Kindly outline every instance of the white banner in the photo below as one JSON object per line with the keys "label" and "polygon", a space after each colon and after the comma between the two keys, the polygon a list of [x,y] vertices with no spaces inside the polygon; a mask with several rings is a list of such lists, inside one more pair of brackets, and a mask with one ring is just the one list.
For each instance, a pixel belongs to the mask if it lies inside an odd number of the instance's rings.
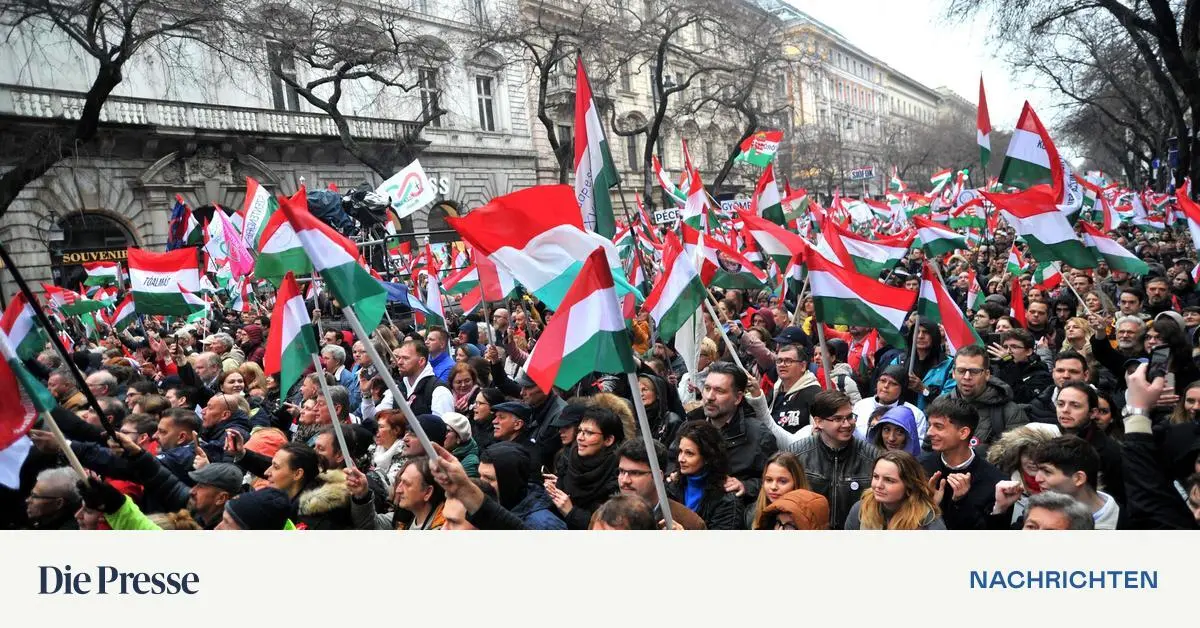
{"label": "white banner", "polygon": [[425,173],[418,160],[414,161],[377,187],[376,193],[389,197],[393,210],[398,218],[404,218],[437,199],[438,187]]}

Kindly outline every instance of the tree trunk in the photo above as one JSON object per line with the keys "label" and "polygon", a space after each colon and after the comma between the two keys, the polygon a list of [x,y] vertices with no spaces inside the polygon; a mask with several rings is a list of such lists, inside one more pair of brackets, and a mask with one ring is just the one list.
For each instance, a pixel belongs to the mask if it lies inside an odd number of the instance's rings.
{"label": "tree trunk", "polygon": [[0,218],[4,215],[26,186],[42,177],[61,161],[76,156],[81,148],[92,141],[98,132],[99,119],[103,106],[113,90],[122,81],[121,64],[101,63],[96,77],[88,93],[80,116],[68,141],[53,141],[49,138],[34,147],[34,151],[20,163],[0,177]]}
{"label": "tree trunk", "polygon": [[[732,168],[736,158],[740,152],[740,146],[746,139],[750,137],[758,130],[758,126],[755,116],[751,115],[743,134],[733,148],[713,183],[713,188],[714,194],[719,192],[720,189]],[[768,164],[768,168],[772,166]]]}

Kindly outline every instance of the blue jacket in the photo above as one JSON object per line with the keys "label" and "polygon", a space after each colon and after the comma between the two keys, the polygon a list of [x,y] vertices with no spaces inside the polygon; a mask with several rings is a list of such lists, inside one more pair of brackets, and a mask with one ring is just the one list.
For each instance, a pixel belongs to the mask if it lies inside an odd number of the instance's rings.
{"label": "blue jacket", "polygon": [[339,379],[339,384],[347,389],[349,396],[349,402],[350,404],[349,411],[358,415],[362,399],[358,377],[351,372],[350,369],[343,367]]}
{"label": "blue jacket", "polygon": [[455,363],[453,357],[446,351],[435,356],[431,354],[429,362],[437,379],[449,385],[448,376]]}
{"label": "blue jacket", "polygon": [[873,443],[877,434],[881,431],[883,424],[888,423],[898,426],[904,430],[908,436],[903,449],[915,457],[921,456],[921,445],[916,426],[915,416],[909,408],[902,405],[899,405],[888,410],[868,432],[868,440]]}
{"label": "blue jacket", "polygon": [[195,446],[191,443],[183,445],[159,452],[156,456],[157,460],[177,477],[180,481],[189,486],[193,485],[194,481],[190,478],[189,473],[193,468],[195,453]]}
{"label": "blue jacket", "polygon": [[522,520],[526,528],[534,530],[567,530],[567,525],[558,515],[554,505],[541,485],[530,483],[526,496],[510,511],[516,516]]}

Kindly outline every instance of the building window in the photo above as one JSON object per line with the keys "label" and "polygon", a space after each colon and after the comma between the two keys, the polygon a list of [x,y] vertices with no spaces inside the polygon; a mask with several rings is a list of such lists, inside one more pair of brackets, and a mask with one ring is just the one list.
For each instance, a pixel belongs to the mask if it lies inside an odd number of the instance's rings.
{"label": "building window", "polygon": [[271,86],[273,106],[278,111],[300,111],[298,93],[284,78],[293,81],[297,80],[294,58],[280,47],[270,46],[267,50],[269,67],[271,68]]}
{"label": "building window", "polygon": [[472,10],[472,16],[479,22],[484,22],[486,18],[486,7],[485,0],[473,0],[471,4]]}
{"label": "building window", "polygon": [[572,127],[568,125],[557,125],[556,132],[558,142],[560,146],[560,150],[566,150],[571,146],[572,138]]}
{"label": "building window", "polygon": [[698,45],[705,45],[705,33],[704,26],[702,21],[697,21],[695,24],[695,40]]}
{"label": "building window", "polygon": [[638,136],[635,134],[626,137],[626,154],[629,170],[633,172],[641,172],[641,168],[642,162],[641,155],[638,149]]}
{"label": "building window", "polygon": [[[437,69],[432,68],[419,68],[418,75],[422,115],[425,119],[439,113],[441,109],[440,102],[440,89],[438,83]],[[442,126],[441,119],[439,115],[430,122],[430,126],[437,128]]]}
{"label": "building window", "polygon": [[628,62],[621,64],[619,70],[619,77],[621,89],[628,91],[632,90],[631,81],[631,74]]}
{"label": "building window", "polygon": [[485,131],[495,131],[495,117],[493,91],[493,78],[489,76],[476,76],[477,104],[480,128]]}

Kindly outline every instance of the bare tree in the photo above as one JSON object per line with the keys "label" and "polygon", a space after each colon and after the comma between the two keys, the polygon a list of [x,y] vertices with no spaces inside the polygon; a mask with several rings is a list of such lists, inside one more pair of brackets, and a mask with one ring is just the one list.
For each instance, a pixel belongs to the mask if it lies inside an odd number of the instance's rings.
{"label": "bare tree", "polygon": [[[167,46],[175,40],[205,37],[205,27],[224,17],[226,4],[221,0],[179,0],[168,2],[157,0],[0,0],[0,25],[7,37],[24,36],[36,41],[40,37],[65,40],[95,68],[78,119],[66,127],[49,126],[37,132],[30,140],[21,160],[0,176],[0,217],[5,213],[24,187],[40,178],[61,161],[79,155],[96,137],[104,104],[124,77],[123,71],[130,61]],[[20,64],[28,60],[14,59],[5,61]]]}

